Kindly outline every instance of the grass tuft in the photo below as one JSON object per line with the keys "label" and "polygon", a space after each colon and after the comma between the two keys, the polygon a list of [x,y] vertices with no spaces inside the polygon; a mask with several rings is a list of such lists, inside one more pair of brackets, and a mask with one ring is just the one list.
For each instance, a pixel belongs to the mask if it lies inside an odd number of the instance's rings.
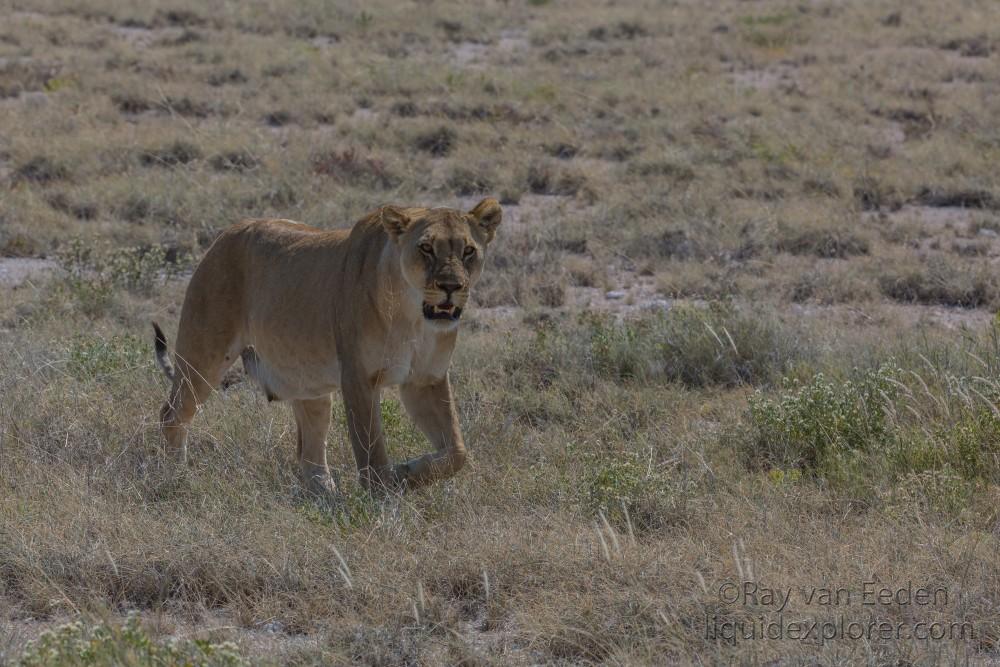
{"label": "grass tuft", "polygon": [[879,276],[879,285],[885,296],[900,302],[975,308],[997,304],[998,287],[991,271],[984,266],[977,267],[953,262],[942,257],[935,256],[920,264],[891,269]]}
{"label": "grass tuft", "polygon": [[35,156],[18,166],[14,172],[15,180],[27,181],[44,185],[54,182],[68,179],[70,175],[70,168],[63,163],[47,156]]}
{"label": "grass tuft", "polygon": [[140,163],[145,166],[155,166],[172,167],[180,165],[186,165],[202,157],[202,151],[197,145],[183,140],[178,140],[160,148],[150,149],[140,152],[139,157]]}

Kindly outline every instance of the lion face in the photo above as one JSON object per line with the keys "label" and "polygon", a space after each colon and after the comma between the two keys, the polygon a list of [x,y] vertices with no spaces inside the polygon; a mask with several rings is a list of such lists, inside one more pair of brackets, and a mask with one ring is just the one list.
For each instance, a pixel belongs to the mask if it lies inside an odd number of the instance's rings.
{"label": "lion face", "polygon": [[501,221],[501,209],[496,199],[486,198],[468,213],[446,208],[426,209],[400,209],[388,206],[383,208],[381,214],[383,224],[400,249],[400,266],[403,277],[414,290],[422,295],[421,313],[428,324],[444,330],[456,327],[468,300],[471,288],[477,283],[482,271],[487,247],[494,237],[496,229]]}

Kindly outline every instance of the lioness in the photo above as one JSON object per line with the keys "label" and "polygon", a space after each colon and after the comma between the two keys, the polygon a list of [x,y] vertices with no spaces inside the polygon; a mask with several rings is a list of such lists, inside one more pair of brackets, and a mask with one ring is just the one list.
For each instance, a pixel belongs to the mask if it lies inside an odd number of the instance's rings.
{"label": "lioness", "polygon": [[[336,491],[326,460],[325,439],[331,419],[331,391],[340,387],[346,409],[348,429],[362,484],[369,490],[411,488],[454,474],[467,458],[448,377],[459,322],[472,288],[481,275],[487,250],[502,219],[497,200],[487,197],[467,213],[447,208],[403,208],[386,205],[363,218],[349,230],[325,231],[287,220],[244,221],[225,230],[208,250],[190,281],[182,307],[173,364],[168,357],[166,337],[154,322],[156,359],[173,384],[160,415],[168,451],[185,460],[187,428],[195,413],[238,356],[270,400],[289,400],[297,423],[299,460],[303,477],[310,490],[324,494]],[[387,454],[380,413],[380,391],[397,384],[406,411],[437,451],[392,466]]]}

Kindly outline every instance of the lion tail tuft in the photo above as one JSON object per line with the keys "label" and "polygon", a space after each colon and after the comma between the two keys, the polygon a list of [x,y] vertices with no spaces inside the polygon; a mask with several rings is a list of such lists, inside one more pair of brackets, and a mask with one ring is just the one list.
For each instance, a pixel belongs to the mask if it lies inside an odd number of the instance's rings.
{"label": "lion tail tuft", "polygon": [[168,352],[166,337],[156,322],[152,322],[155,336],[154,343],[155,354],[157,363],[166,376],[172,381],[175,379],[175,370],[170,360]]}

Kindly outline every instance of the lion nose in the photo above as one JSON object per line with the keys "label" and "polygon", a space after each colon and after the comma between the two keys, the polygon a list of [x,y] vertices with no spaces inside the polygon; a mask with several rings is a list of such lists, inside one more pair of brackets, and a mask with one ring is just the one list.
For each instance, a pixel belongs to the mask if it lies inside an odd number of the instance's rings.
{"label": "lion nose", "polygon": [[462,284],[455,282],[437,282],[436,284],[438,288],[446,293],[446,298],[450,300],[452,293],[457,291],[462,288]]}

